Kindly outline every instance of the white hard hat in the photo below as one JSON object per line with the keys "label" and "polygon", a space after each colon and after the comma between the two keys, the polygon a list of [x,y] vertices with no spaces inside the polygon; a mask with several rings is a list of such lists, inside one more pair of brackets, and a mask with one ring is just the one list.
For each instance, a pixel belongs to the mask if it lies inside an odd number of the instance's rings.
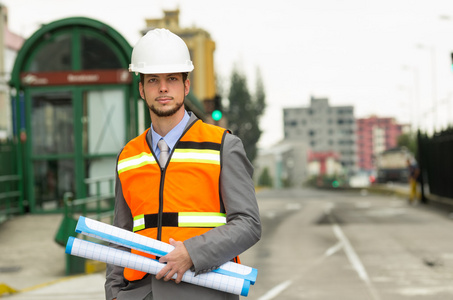
{"label": "white hard hat", "polygon": [[133,49],[131,59],[131,63],[129,66],[129,71],[138,73],[149,74],[176,73],[189,72],[194,69],[190,56],[188,48],[184,41],[178,36],[166,29],[153,29],[146,33],[138,42]]}

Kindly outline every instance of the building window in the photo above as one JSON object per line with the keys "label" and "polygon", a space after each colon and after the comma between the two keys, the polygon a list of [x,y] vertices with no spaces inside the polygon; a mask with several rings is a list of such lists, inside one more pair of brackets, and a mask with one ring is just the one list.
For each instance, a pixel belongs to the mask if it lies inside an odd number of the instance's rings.
{"label": "building window", "polygon": [[286,126],[291,127],[296,127],[297,125],[297,121],[295,120],[291,120],[286,122]]}

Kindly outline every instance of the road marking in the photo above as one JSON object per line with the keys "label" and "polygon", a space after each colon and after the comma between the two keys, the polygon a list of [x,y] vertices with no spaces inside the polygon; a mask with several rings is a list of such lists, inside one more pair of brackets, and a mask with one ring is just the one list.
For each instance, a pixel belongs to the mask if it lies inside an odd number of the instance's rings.
{"label": "road marking", "polygon": [[366,215],[374,217],[390,217],[404,214],[407,212],[406,208],[379,208],[377,209],[371,210],[366,212]]}
{"label": "road marking", "polygon": [[292,284],[292,281],[290,280],[283,282],[270,290],[265,294],[259,298],[257,299],[260,300],[269,300],[274,298],[287,288]]}
{"label": "road marking", "polygon": [[355,205],[355,207],[360,208],[364,208],[362,209],[369,208],[372,206],[370,202],[356,202]]}
{"label": "road marking", "polygon": [[76,275],[73,275],[65,277],[60,278],[46,282],[38,284],[37,285],[25,288],[18,291],[20,293],[28,292],[32,291],[49,286],[62,282],[68,281],[75,278],[81,277],[86,274],[80,274]]}
{"label": "road marking", "polygon": [[327,257],[332,255],[338,251],[343,247],[343,243],[340,241],[335,245],[326,250],[324,255]]}
{"label": "road marking", "polygon": [[276,217],[276,213],[274,211],[270,211],[266,213],[266,217],[270,219],[272,219]]}
{"label": "road marking", "polygon": [[338,239],[342,244],[345,252],[351,264],[358,274],[360,278],[364,281],[368,288],[370,293],[374,300],[379,300],[380,298],[374,287],[371,282],[367,273],[359,257],[338,224],[334,223],[332,226],[335,234]]}
{"label": "road marking", "polygon": [[286,204],[286,209],[289,210],[300,210],[301,208],[301,204],[299,203],[290,203]]}

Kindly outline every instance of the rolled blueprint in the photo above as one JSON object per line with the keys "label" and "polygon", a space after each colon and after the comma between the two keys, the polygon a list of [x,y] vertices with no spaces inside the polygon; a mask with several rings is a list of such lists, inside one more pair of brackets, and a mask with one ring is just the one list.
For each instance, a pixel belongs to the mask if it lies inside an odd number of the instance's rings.
{"label": "rolled blueprint", "polygon": [[[71,237],[70,237],[67,243],[66,249],[66,253],[84,258],[91,259],[119,266],[133,269],[156,275],[165,265],[155,260],[139,255],[91,242]],[[250,288],[250,281],[242,278],[234,277],[213,272],[206,273],[195,276],[194,272],[189,270],[182,276],[182,281],[192,284],[242,296],[247,296]],[[172,277],[176,280],[177,273]]]}
{"label": "rolled blueprint", "polygon": [[[76,232],[102,240],[129,248],[137,250],[157,256],[163,256],[172,251],[175,248],[169,244],[150,238],[101,222],[81,216],[80,215],[76,229]],[[231,262],[227,262],[212,272],[248,280],[252,285],[255,283],[257,275],[257,270],[248,266]]]}

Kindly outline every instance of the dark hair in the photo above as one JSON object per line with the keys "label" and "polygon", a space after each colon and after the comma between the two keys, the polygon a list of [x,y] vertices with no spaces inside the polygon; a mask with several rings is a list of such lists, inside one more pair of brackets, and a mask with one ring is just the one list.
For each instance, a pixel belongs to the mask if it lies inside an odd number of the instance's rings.
{"label": "dark hair", "polygon": [[[188,75],[190,73],[186,72],[183,72],[181,73],[182,75],[183,83],[185,83],[186,79],[187,81]],[[140,81],[142,84],[143,86],[144,84],[144,74],[140,73]]]}

